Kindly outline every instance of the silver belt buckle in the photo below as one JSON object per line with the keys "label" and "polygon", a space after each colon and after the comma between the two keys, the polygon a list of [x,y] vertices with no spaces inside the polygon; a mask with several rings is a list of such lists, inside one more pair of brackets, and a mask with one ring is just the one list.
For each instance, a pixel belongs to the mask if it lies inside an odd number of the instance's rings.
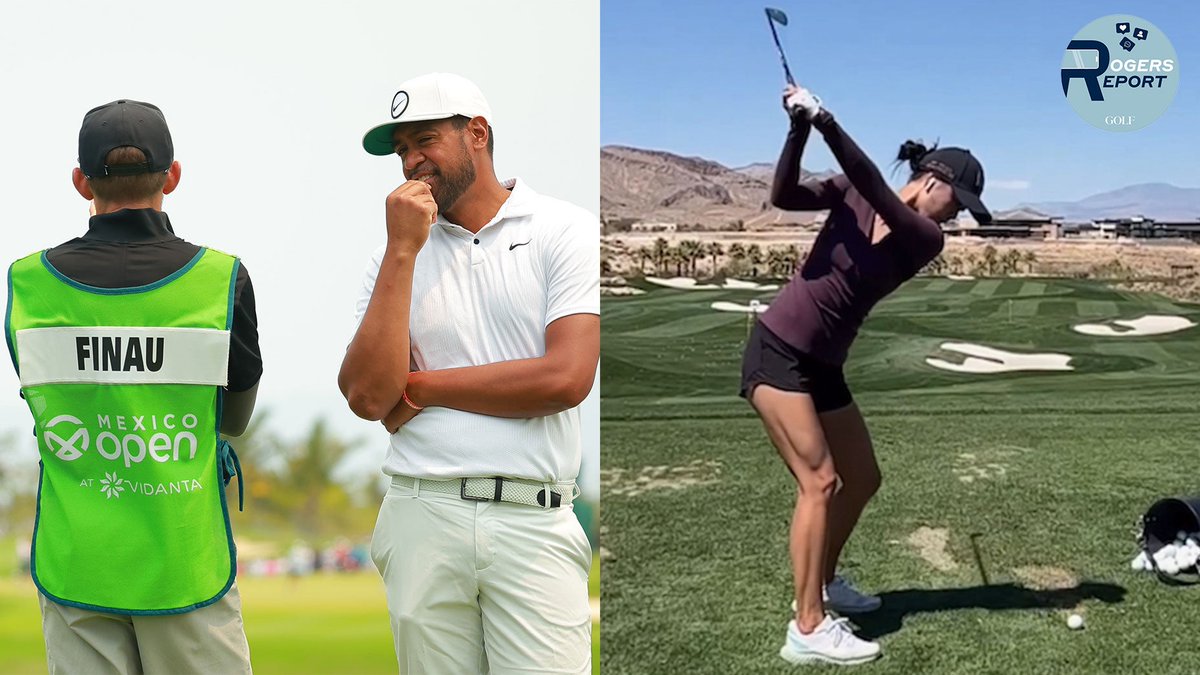
{"label": "silver belt buckle", "polygon": [[466,491],[468,478],[462,478],[460,485],[460,497],[464,500],[485,502],[494,501],[499,501],[502,489],[503,477],[495,477],[495,493],[494,497],[481,497],[468,495]]}

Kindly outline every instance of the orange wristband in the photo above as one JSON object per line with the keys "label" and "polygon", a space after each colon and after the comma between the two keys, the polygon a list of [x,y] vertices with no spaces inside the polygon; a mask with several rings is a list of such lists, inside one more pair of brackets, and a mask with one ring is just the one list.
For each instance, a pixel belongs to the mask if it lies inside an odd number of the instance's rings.
{"label": "orange wristband", "polygon": [[402,394],[402,399],[408,406],[416,411],[421,411],[425,407],[416,405],[407,394],[407,389]]}

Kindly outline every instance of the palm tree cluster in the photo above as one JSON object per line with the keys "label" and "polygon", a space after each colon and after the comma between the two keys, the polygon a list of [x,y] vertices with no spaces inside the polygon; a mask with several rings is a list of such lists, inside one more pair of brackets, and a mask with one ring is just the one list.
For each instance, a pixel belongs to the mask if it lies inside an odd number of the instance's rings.
{"label": "palm tree cluster", "polygon": [[765,251],[761,245],[735,242],[727,247],[719,242],[703,242],[695,240],[682,240],[673,246],[667,239],[660,237],[652,245],[642,246],[632,252],[642,273],[661,276],[672,275],[697,277],[701,260],[708,263],[708,274],[715,276],[720,273],[732,276],[756,276],[790,277],[803,260],[803,254],[796,245],[769,246]]}
{"label": "palm tree cluster", "polygon": [[969,251],[962,253],[952,253],[944,252],[927,265],[921,273],[931,275],[943,275],[948,274],[990,276],[1007,276],[1021,273],[1032,274],[1035,264],[1038,260],[1036,254],[1032,251],[1021,252],[1012,248],[1001,252],[988,243],[979,253]]}

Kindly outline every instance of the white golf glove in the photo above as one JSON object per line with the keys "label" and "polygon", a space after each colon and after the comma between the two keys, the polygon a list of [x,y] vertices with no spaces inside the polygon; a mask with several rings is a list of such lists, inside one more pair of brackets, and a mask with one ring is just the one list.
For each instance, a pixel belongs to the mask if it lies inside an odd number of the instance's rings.
{"label": "white golf glove", "polygon": [[811,121],[821,111],[821,99],[805,88],[788,86],[784,91],[784,106],[789,115],[794,117],[801,116]]}

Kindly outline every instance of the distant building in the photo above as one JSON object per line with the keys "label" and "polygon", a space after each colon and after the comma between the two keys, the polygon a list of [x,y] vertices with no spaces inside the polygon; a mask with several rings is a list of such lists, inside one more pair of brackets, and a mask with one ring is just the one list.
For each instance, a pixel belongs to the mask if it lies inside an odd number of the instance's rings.
{"label": "distant building", "polygon": [[640,222],[634,223],[631,227],[631,232],[648,232],[652,233],[656,232],[671,233],[675,233],[678,229],[677,223],[654,223]]}
{"label": "distant building", "polygon": [[1111,237],[1124,238],[1149,239],[1180,238],[1200,242],[1200,219],[1188,221],[1159,221],[1141,216],[1104,219],[1095,221],[1096,227],[1102,232],[1111,232]]}
{"label": "distant building", "polygon": [[949,223],[943,229],[947,236],[967,236],[989,238],[1058,239],[1062,236],[1061,217],[1052,216],[1027,208],[996,212],[993,216],[993,220],[986,225],[980,224],[968,216]]}

